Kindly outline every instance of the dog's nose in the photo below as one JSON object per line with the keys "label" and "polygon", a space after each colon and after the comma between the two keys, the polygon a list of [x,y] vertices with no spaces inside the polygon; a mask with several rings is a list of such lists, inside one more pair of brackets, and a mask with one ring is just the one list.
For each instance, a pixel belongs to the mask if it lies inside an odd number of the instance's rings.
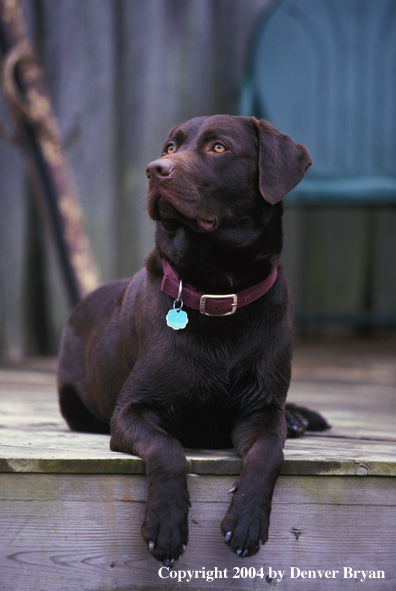
{"label": "dog's nose", "polygon": [[174,169],[174,165],[172,161],[168,159],[164,158],[165,159],[159,159],[152,162],[147,166],[146,171],[146,175],[149,180],[154,176],[162,177],[166,177],[170,175]]}

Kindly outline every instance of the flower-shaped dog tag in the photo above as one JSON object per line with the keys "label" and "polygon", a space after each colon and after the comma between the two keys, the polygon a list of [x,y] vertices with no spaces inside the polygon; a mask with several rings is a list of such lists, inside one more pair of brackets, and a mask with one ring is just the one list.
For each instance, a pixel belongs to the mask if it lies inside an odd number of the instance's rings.
{"label": "flower-shaped dog tag", "polygon": [[[183,303],[181,298],[182,294],[182,280],[180,280],[178,296],[173,305],[173,309],[169,311],[166,317],[167,325],[175,330],[184,329],[188,322],[188,317],[186,312],[182,311]],[[177,304],[180,307],[176,307]]]}
{"label": "flower-shaped dog tag", "polygon": [[188,318],[187,313],[179,308],[177,309],[173,309],[169,311],[166,317],[167,325],[175,330],[184,329],[188,322]]}

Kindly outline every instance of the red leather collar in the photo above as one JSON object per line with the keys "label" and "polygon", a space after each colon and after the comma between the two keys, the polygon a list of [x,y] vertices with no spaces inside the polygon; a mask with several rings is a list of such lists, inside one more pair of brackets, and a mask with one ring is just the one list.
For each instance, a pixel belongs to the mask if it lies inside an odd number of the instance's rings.
{"label": "red leather collar", "polygon": [[275,268],[266,280],[236,294],[218,295],[214,295],[206,294],[197,290],[193,287],[187,284],[182,286],[181,294],[179,296],[180,285],[180,281],[167,261],[163,260],[163,264],[164,276],[162,281],[161,290],[177,300],[179,297],[186,306],[193,309],[198,310],[203,314],[209,316],[224,316],[232,314],[239,308],[248,304],[256,300],[269,291],[269,290],[275,282],[277,275],[277,269]]}

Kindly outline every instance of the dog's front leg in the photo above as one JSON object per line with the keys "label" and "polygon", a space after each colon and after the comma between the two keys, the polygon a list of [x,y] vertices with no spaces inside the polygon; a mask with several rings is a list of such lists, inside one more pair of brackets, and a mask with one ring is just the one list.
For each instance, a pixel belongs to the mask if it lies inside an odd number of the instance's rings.
{"label": "dog's front leg", "polygon": [[283,447],[286,436],[286,424],[284,412],[274,407],[268,407],[264,415],[259,420],[256,415],[251,421],[247,420],[236,425],[233,434],[234,443],[236,450],[244,459],[244,466],[241,474],[231,491],[233,495],[232,502],[221,524],[222,531],[225,536],[225,540],[232,550],[242,557],[254,555],[267,540],[272,499],[274,487],[283,463]]}
{"label": "dog's front leg", "polygon": [[183,553],[188,541],[188,519],[189,497],[186,476],[186,459],[182,444],[158,426],[156,414],[144,408],[139,404],[127,404],[117,406],[111,421],[111,439],[110,446],[112,450],[138,455],[145,461],[148,480],[148,494],[145,515],[141,530],[142,536],[152,554],[156,559],[164,562],[166,566],[173,566],[174,561]]}

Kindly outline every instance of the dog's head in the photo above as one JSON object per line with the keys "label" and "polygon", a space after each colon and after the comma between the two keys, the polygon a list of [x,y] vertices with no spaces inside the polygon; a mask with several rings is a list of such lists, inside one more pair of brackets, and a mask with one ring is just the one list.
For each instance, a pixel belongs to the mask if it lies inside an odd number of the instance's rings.
{"label": "dog's head", "polygon": [[278,131],[266,121],[253,118],[224,115],[195,118],[175,127],[169,132],[161,157],[148,165],[146,172],[149,181],[148,192],[148,211],[151,218],[160,222],[167,231],[174,232],[181,226],[187,226],[198,232],[212,232],[223,225],[239,224],[247,212],[251,213],[262,206],[263,200],[272,206],[278,202],[301,181],[312,162],[307,149]]}

